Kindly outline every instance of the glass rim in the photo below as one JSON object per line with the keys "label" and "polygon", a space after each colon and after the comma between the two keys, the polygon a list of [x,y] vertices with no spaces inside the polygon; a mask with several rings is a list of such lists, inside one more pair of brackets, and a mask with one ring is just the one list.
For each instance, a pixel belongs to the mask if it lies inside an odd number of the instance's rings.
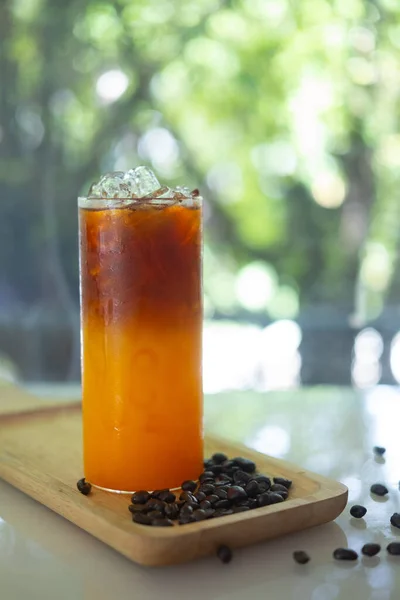
{"label": "glass rim", "polygon": [[85,196],[78,196],[78,206],[84,208],[85,206],[90,207],[94,205],[100,207],[106,207],[115,204],[119,206],[124,205],[128,206],[134,204],[134,205],[145,204],[177,204],[185,206],[188,201],[192,201],[196,203],[202,203],[203,199],[201,195],[182,198],[176,198],[172,196],[168,197],[155,197],[147,196],[139,198],[92,198]]}

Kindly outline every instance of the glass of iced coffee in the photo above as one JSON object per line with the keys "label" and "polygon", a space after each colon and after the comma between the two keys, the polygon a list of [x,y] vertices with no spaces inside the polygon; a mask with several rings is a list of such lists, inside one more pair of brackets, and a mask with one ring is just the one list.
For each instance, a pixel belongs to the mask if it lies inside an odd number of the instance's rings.
{"label": "glass of iced coffee", "polygon": [[138,167],[125,173],[115,172],[106,175],[92,187],[87,198],[79,198],[81,311],[84,473],[87,480],[97,487],[118,492],[178,487],[183,480],[197,478],[203,466],[202,381],[201,365],[202,343],[202,200],[197,191],[191,192],[186,188],[169,189],[160,185],[152,172],[145,167]]}

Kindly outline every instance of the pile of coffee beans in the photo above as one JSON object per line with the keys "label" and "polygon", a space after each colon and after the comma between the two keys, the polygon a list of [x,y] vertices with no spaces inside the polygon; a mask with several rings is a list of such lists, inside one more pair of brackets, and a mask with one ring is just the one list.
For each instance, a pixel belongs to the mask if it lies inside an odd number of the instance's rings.
{"label": "pile of coffee beans", "polygon": [[257,472],[256,464],[247,458],[241,457],[230,459],[223,453],[216,453],[211,458],[204,461],[204,470],[199,476],[198,482],[190,480],[182,482],[181,491],[178,496],[168,489],[156,490],[152,492],[138,491],[131,496],[132,503],[129,507],[134,522],[142,525],[161,526],[171,526],[175,523],[182,525],[244,512],[261,507],[283,502],[288,498],[292,481],[281,477],[270,478]]}

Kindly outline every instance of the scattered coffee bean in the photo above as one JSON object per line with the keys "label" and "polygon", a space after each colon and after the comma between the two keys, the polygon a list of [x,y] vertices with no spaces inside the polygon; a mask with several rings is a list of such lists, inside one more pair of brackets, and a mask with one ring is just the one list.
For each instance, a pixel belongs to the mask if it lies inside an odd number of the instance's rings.
{"label": "scattered coffee bean", "polygon": [[386,486],[378,483],[379,484],[375,484],[371,485],[370,492],[378,496],[384,497],[387,493],[388,495],[388,490]]}
{"label": "scattered coffee bean", "polygon": [[254,509],[258,507],[258,502],[256,498],[249,498],[247,501],[247,505],[248,505],[250,509]]}
{"label": "scattered coffee bean", "polygon": [[304,551],[296,551],[294,552],[293,553],[293,559],[294,559],[296,563],[303,565],[307,564],[310,560],[310,558],[308,554]]}
{"label": "scattered coffee bean", "polygon": [[232,551],[227,545],[220,545],[217,550],[217,555],[220,560],[225,564],[231,562],[233,556]]}
{"label": "scattered coffee bean", "polygon": [[141,490],[134,493],[131,498],[132,504],[144,504],[150,499],[150,495],[148,491]]}
{"label": "scattered coffee bean", "polygon": [[333,553],[333,557],[337,560],[346,560],[353,561],[358,559],[358,554],[354,550],[345,548],[337,548]]}
{"label": "scattered coffee bean", "polygon": [[222,463],[223,471],[225,473],[231,472],[233,467],[235,466],[235,463],[231,460],[228,459]]}
{"label": "scattered coffee bean", "polygon": [[151,525],[152,523],[151,519],[145,514],[141,513],[137,513],[132,515],[132,520],[136,523],[143,525]]}
{"label": "scattered coffee bean", "polygon": [[228,458],[224,453],[220,453],[220,452],[212,455],[212,461],[217,464],[221,464],[228,460]]}
{"label": "scattered coffee bean", "polygon": [[270,489],[270,492],[277,492],[285,499],[287,499],[289,493],[286,487],[280,484],[273,484]]}
{"label": "scattered coffee bean", "polygon": [[256,464],[252,461],[249,459],[242,457],[237,457],[233,459],[234,464],[247,473],[254,473],[256,469]]}
{"label": "scattered coffee bean", "polygon": [[134,514],[137,513],[142,512],[144,507],[142,506],[144,505],[136,504],[131,504],[128,506],[128,510],[132,513]]}
{"label": "scattered coffee bean", "polygon": [[292,481],[288,479],[281,477],[274,477],[273,480],[275,484],[283,485],[284,486],[289,490],[292,484]]}
{"label": "scattered coffee bean", "polygon": [[164,518],[164,514],[160,511],[156,510],[155,511],[151,511],[147,513],[147,515],[151,520]]}
{"label": "scattered coffee bean", "polygon": [[166,504],[162,501],[158,499],[152,498],[151,498],[143,507],[146,512],[149,512],[154,510],[157,511],[164,513],[165,508]]}
{"label": "scattered coffee bean", "polygon": [[181,485],[181,489],[184,491],[190,492],[194,492],[196,490],[197,486],[197,484],[192,480],[185,480]]}
{"label": "scattered coffee bean", "polygon": [[376,555],[380,552],[381,548],[380,544],[374,543],[367,543],[362,547],[361,551],[363,555],[371,557]]}
{"label": "scattered coffee bean", "polygon": [[199,503],[205,500],[207,495],[206,493],[198,491],[195,495],[194,495],[196,499]]}
{"label": "scattered coffee bean", "polygon": [[156,518],[158,519],[153,519],[151,523],[152,526],[161,527],[173,526],[173,522],[170,520],[166,518]]}
{"label": "scattered coffee bean", "polygon": [[209,468],[209,471],[214,472],[212,473],[216,476],[219,475],[223,473],[223,469],[222,465],[214,465]]}
{"label": "scattered coffee bean", "polygon": [[269,492],[265,492],[263,493],[258,495],[257,500],[258,506],[261,507],[266,506],[271,504]]}
{"label": "scattered coffee bean", "polygon": [[218,496],[219,499],[227,499],[227,491],[224,486],[223,488],[217,488],[215,491],[215,495]]}
{"label": "scattered coffee bean", "polygon": [[81,478],[81,479],[77,481],[77,488],[81,494],[82,494],[86,496],[90,494],[92,487],[90,483],[85,480],[85,478]]}
{"label": "scattered coffee bean", "polygon": [[386,447],[374,446],[373,451],[377,456],[383,456],[385,453],[386,451]]}
{"label": "scattered coffee bean", "polygon": [[239,513],[248,511],[251,509],[247,506],[241,506],[237,505],[232,508],[234,514],[235,513]]}
{"label": "scattered coffee bean", "polygon": [[249,498],[256,498],[261,492],[259,485],[256,481],[252,480],[247,484],[245,488],[244,488],[246,493]]}
{"label": "scattered coffee bean", "polygon": [[400,513],[395,513],[391,516],[390,521],[391,525],[397,528],[400,528]]}
{"label": "scattered coffee bean", "polygon": [[247,495],[245,491],[242,487],[238,486],[233,486],[228,490],[227,495],[227,497],[230,502],[235,503],[242,501],[247,499]]}
{"label": "scattered coffee bean", "polygon": [[204,484],[199,487],[199,492],[202,492],[207,496],[215,492],[215,486],[212,484]]}
{"label": "scattered coffee bean", "polygon": [[271,479],[265,476],[254,476],[252,480],[257,482],[259,486],[261,493],[269,490],[271,486]]}
{"label": "scattered coffee bean", "polygon": [[201,509],[198,509],[194,511],[193,516],[196,521],[201,521],[206,519],[207,517],[206,513],[205,511]]}
{"label": "scattered coffee bean", "polygon": [[212,459],[205,459],[203,462],[204,470],[208,470],[208,467],[212,466],[214,464]]}
{"label": "scattered coffee bean", "polygon": [[181,493],[179,499],[184,502],[186,502],[194,504],[198,504],[198,502],[195,496],[190,492],[187,492],[185,491]]}
{"label": "scattered coffee bean", "polygon": [[206,499],[202,501],[201,501],[199,506],[200,506],[201,509],[206,510],[210,509],[212,507],[210,502]]}
{"label": "scattered coffee bean", "polygon": [[171,504],[167,504],[165,507],[165,514],[169,519],[173,519],[173,520],[178,518],[180,510],[180,508],[177,503],[173,503]]}
{"label": "scattered coffee bean", "polygon": [[161,499],[161,495],[165,494],[170,492],[171,491],[167,488],[163,488],[165,489],[154,490],[151,494],[151,497],[157,499]]}
{"label": "scattered coffee bean", "polygon": [[239,485],[246,484],[251,480],[251,475],[250,475],[244,471],[240,470],[237,470],[233,475],[233,481],[237,484]]}
{"label": "scattered coffee bean", "polygon": [[159,499],[167,503],[174,503],[176,500],[176,495],[169,491],[167,491],[160,493],[159,498]]}
{"label": "scattered coffee bean", "polygon": [[270,500],[270,504],[273,504],[282,502],[285,500],[281,494],[277,492],[268,492]]}
{"label": "scattered coffee bean", "polygon": [[400,542],[391,542],[387,547],[387,552],[391,555],[395,556],[399,556],[400,554]]}
{"label": "scattered coffee bean", "polygon": [[215,512],[213,508],[209,508],[211,509],[205,509],[204,511],[206,515],[207,519],[212,518],[214,514],[214,512]]}
{"label": "scattered coffee bean", "polygon": [[226,499],[221,499],[219,500],[214,505],[214,507],[218,509],[219,508],[229,508],[230,506],[230,501]]}
{"label": "scattered coffee bean", "polygon": [[190,516],[192,515],[194,511],[193,506],[189,504],[185,504],[181,509],[180,512],[180,516],[183,517]]}
{"label": "scattered coffee bean", "polygon": [[206,471],[199,475],[199,481],[200,483],[204,483],[209,480],[212,482],[213,480],[214,482],[215,477],[214,473],[211,471]]}
{"label": "scattered coffee bean", "polygon": [[206,497],[207,502],[208,500],[211,504],[212,505],[216,505],[214,504],[220,500],[220,499],[216,494],[212,494]]}
{"label": "scattered coffee bean", "polygon": [[360,505],[355,505],[350,508],[350,515],[355,518],[359,519],[363,517],[364,517],[367,512],[367,510],[364,506]]}

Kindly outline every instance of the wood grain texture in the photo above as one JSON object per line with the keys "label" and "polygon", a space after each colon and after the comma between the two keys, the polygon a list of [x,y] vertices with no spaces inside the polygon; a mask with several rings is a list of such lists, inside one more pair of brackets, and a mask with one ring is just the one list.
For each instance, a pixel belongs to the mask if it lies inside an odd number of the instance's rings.
{"label": "wood grain texture", "polygon": [[76,482],[82,475],[80,402],[42,401],[30,395],[29,400],[25,392],[21,394],[14,388],[12,392],[13,401],[5,402],[6,410],[2,412],[3,396],[0,403],[0,477],[110,546],[130,559],[145,565],[164,565],[188,561],[214,552],[219,544],[225,543],[233,547],[244,546],[331,521],[341,513],[347,503],[347,490],[345,486],[280,460],[263,455],[233,443],[213,438],[206,438],[205,451],[206,456],[221,450],[230,456],[244,455],[256,462],[260,471],[272,476],[280,475],[293,480],[293,486],[288,500],[283,503],[213,520],[168,528],[152,528],[134,524],[128,511],[129,496],[109,493],[94,489],[87,498],[76,491]]}

